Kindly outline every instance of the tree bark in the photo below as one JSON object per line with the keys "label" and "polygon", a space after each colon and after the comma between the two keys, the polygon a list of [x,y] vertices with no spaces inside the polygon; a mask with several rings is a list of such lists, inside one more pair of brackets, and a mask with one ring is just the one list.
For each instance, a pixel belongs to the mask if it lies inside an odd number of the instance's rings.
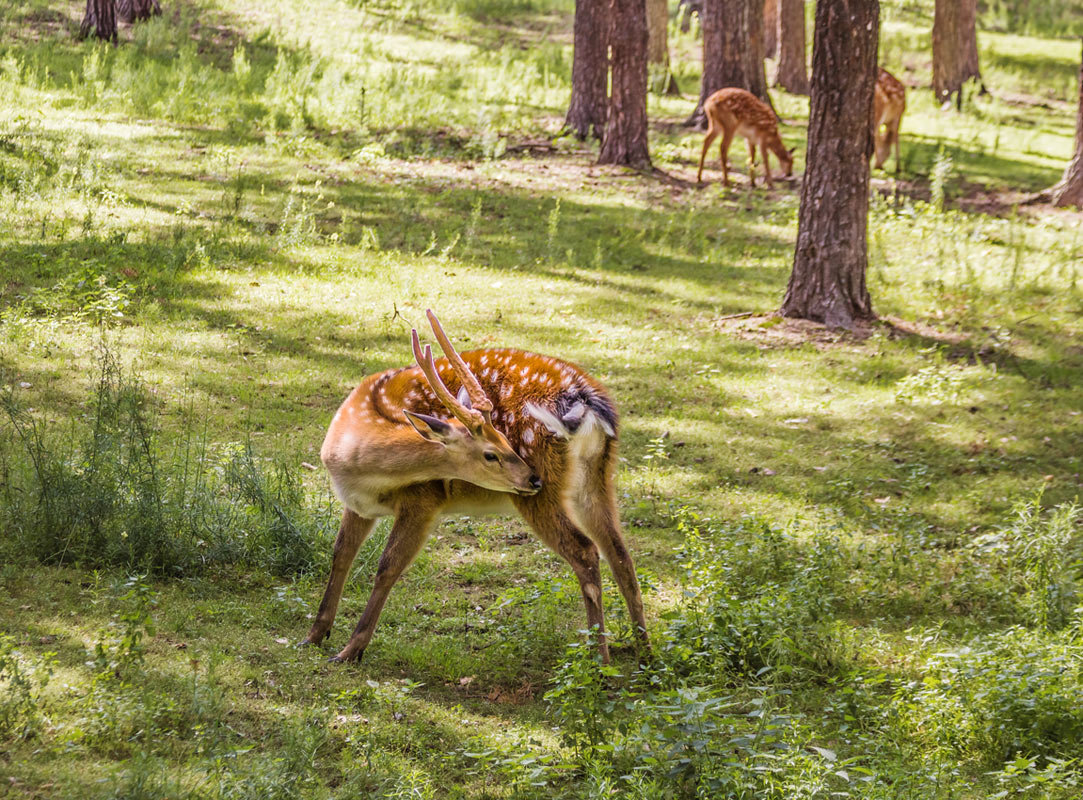
{"label": "tree bark", "polygon": [[806,174],[803,181],[794,267],[780,312],[784,316],[811,319],[833,327],[851,328],[855,320],[874,318],[866,283],[869,160],[873,147],[872,121],[879,24],[879,0],[833,0],[817,3],[816,8]]}
{"label": "tree bark", "polygon": [[780,0],[764,0],[763,16],[764,22],[764,54],[766,58],[778,59],[778,42],[780,6]]}
{"label": "tree bark", "polygon": [[668,0],[646,0],[648,35],[648,67],[659,76],[664,83],[660,88],[667,94],[679,94],[679,89],[670,69],[670,60],[668,48]]}
{"label": "tree bark", "polygon": [[1052,199],[1055,205],[1062,207],[1074,206],[1083,208],[1083,57],[1081,57],[1079,100],[1077,111],[1075,145],[1074,155],[1062,179],[1052,190]]}
{"label": "tree bark", "polygon": [[87,0],[86,11],[80,27],[80,38],[86,38],[93,33],[98,38],[104,41],[109,41],[116,45],[117,41],[117,21],[114,0]]}
{"label": "tree bark", "polygon": [[745,50],[746,66],[749,84],[746,88],[763,101],[774,111],[768,91],[766,76],[764,45],[765,7],[762,0],[747,0],[748,37]]}
{"label": "tree bark", "polygon": [[643,169],[650,167],[647,134],[646,96],[647,92],[647,25],[645,0],[607,0],[609,41],[611,54],[611,90],[604,133],[598,163],[625,165]]}
{"label": "tree bark", "polygon": [[[707,127],[702,105],[710,95],[721,88],[732,87],[743,88],[753,93],[774,110],[767,90],[762,55],[762,30],[756,27],[757,37],[754,42],[750,30],[750,11],[753,6],[760,8],[760,0],[704,0],[701,22],[703,33],[703,74],[699,99],[695,109],[684,125],[701,129]],[[758,64],[758,70],[753,70],[753,60]],[[751,49],[757,52],[750,56]]]}
{"label": "tree bark", "polygon": [[978,59],[976,36],[976,0],[936,0],[932,33],[933,79],[934,94],[940,104],[949,102],[954,94],[956,108],[961,110],[963,85],[970,79],[981,80]]}
{"label": "tree bark", "polygon": [[809,95],[809,84],[806,60],[806,34],[804,0],[780,0],[778,27],[779,27],[779,59],[775,77],[775,84],[794,94]]}
{"label": "tree bark", "polygon": [[601,140],[606,121],[608,72],[606,0],[576,0],[573,39],[572,91],[565,124],[580,140],[592,135]]}
{"label": "tree bark", "polygon": [[985,94],[986,90],[981,76],[977,43],[976,24],[977,15],[976,0],[960,0],[960,30],[961,66],[963,82],[973,79],[979,83],[981,93]]}
{"label": "tree bark", "polygon": [[148,20],[152,16],[161,15],[162,11],[159,0],[116,0],[116,13],[119,21],[130,24],[138,20]]}

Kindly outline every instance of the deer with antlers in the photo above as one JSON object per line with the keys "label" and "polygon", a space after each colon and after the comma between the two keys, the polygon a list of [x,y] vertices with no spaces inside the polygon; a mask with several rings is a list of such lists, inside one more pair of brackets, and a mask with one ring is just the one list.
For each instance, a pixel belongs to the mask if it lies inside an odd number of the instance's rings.
{"label": "deer with antlers", "polygon": [[905,86],[887,70],[880,67],[874,91],[874,111],[873,128],[875,148],[875,168],[882,168],[888,157],[893,146],[895,151],[895,172],[898,173],[900,160],[899,131],[902,115],[906,108]]}
{"label": "deer with antlers", "polygon": [[[371,375],[352,391],[334,416],[320,452],[335,491],[345,508],[334,547],[331,574],[312,628],[301,644],[316,644],[328,637],[353,559],[379,517],[392,515],[394,522],[377,569],[374,588],[351,638],[332,661],[359,660],[371,639],[390,590],[421,549],[442,514],[519,511],[540,539],[568,562],[579,581],[589,626],[604,634],[599,553],[607,560],[627,606],[641,647],[648,646],[644,610],[633,561],[621,534],[614,487],[618,421],[614,404],[602,386],[580,368],[562,360],[513,349],[487,349],[457,354],[432,311],[426,315],[446,358],[435,360],[428,345],[422,350],[416,330],[411,333],[416,365]],[[608,662],[608,648],[604,635],[598,636],[601,655]]]}
{"label": "deer with antlers", "polygon": [[792,176],[793,164],[792,151],[785,148],[779,135],[777,119],[771,108],[750,92],[740,88],[730,87],[716,91],[704,101],[703,108],[709,126],[703,144],[697,177],[697,184],[702,183],[702,175],[705,159],[711,143],[721,134],[720,157],[723,174],[723,184],[728,187],[728,153],[734,136],[741,135],[747,139],[749,150],[749,174],[750,186],[755,186],[755,171],[756,151],[758,146],[762,155],[766,182],[769,187],[773,186],[768,153],[774,153],[778,158],[785,177]]}

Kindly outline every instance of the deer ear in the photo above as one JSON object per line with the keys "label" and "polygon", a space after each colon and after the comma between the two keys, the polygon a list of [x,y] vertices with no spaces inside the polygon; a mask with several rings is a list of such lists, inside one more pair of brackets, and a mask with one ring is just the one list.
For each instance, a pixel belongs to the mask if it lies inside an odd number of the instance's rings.
{"label": "deer ear", "polygon": [[448,423],[435,417],[402,409],[408,421],[418,434],[429,441],[445,444],[451,437],[454,429]]}
{"label": "deer ear", "polygon": [[788,153],[792,156],[795,154],[796,150],[796,146],[795,146],[788,149]]}
{"label": "deer ear", "polygon": [[462,386],[457,395],[457,401],[468,409],[472,409],[473,407],[467,390],[465,386]]}

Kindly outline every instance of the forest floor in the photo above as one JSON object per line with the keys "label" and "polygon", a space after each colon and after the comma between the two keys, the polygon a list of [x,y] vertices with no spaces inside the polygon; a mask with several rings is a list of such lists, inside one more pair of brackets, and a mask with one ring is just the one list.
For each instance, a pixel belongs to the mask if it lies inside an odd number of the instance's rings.
{"label": "forest floor", "polygon": [[[558,136],[570,75],[571,0],[307,0],[231,0],[167,6],[165,17],[124,30],[118,49],[75,41],[76,7],[58,0],[0,1],[0,797],[305,797],[989,797],[1077,797],[1083,778],[1083,623],[1078,595],[1083,438],[1083,231],[1080,213],[1018,203],[1057,181],[1072,149],[1079,42],[1031,33],[981,32],[986,96],[968,95],[962,112],[936,108],[928,89],[930,2],[883,3],[882,62],[910,86],[899,173],[874,172],[868,284],[880,321],[849,333],[774,317],[792,267],[808,99],[775,92],[785,143],[798,149],[794,179],[749,188],[742,145],[733,147],[734,187],[722,188],[716,156],[695,186],[702,135],[679,126],[694,105],[699,39],[673,29],[672,54],[683,97],[650,96],[652,173],[594,166],[596,145]],[[656,659],[638,667],[620,598],[606,572],[606,616],[617,642],[613,669],[601,670],[582,643],[583,613],[572,571],[513,518],[448,518],[393,592],[361,664],[328,665],[362,610],[388,526],[385,520],[362,549],[327,646],[296,650],[322,592],[339,511],[317,457],[330,415],[363,375],[411,362],[409,333],[433,307],[459,346],[513,346],[574,360],[608,385],[621,411],[620,507],[644,590]]]}

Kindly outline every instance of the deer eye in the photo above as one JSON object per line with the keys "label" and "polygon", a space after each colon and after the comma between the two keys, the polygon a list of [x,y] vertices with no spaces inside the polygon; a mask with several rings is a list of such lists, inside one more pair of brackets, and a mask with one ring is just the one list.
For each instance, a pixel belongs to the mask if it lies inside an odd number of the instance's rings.
{"label": "deer eye", "polygon": [[485,460],[492,462],[498,461],[499,459],[498,455],[491,451],[486,451],[484,455]]}

